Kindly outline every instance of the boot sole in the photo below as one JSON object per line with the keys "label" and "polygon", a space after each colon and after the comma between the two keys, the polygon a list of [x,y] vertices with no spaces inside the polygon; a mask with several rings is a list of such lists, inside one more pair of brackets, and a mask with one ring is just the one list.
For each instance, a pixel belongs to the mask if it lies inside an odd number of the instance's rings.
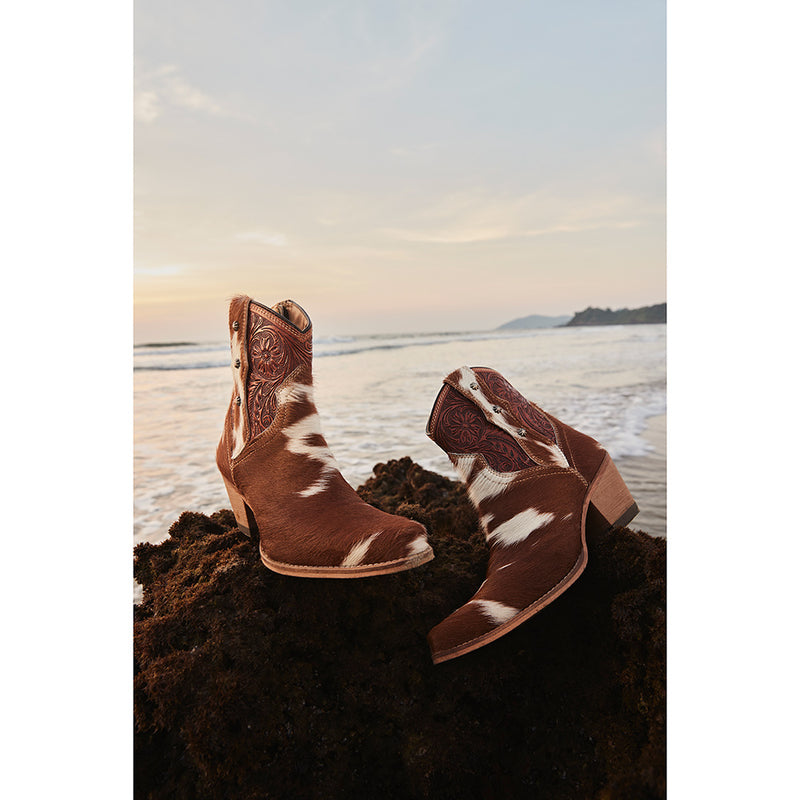
{"label": "boot sole", "polygon": [[410,557],[391,561],[347,567],[333,566],[312,566],[294,565],[276,561],[265,555],[259,545],[259,551],[262,563],[271,570],[277,573],[289,576],[313,578],[360,578],[394,573],[412,569],[432,560],[434,556],[433,550],[428,546],[427,550]]}
{"label": "boot sole", "polygon": [[[435,554],[429,544],[426,550],[411,556],[386,562],[357,565],[352,567],[296,565],[273,560],[263,552],[259,542],[259,552],[262,563],[271,570],[280,574],[299,577],[328,578],[355,578],[389,574],[415,568],[433,559]],[[240,493],[223,477],[225,486],[238,527],[249,539],[259,539],[258,527],[253,513]]]}
{"label": "boot sole", "polygon": [[[627,524],[639,511],[610,456],[606,456],[585,495],[582,512],[581,535],[582,551],[574,565],[556,585],[533,603],[522,610],[514,617],[491,631],[454,648],[432,654],[433,663],[437,664],[453,659],[489,644],[525,622],[555,600],[576,582],[588,564],[588,550],[586,542],[586,532],[590,508],[594,509],[594,526],[602,526],[606,530]],[[606,513],[612,518],[621,511],[620,516],[610,523]]]}

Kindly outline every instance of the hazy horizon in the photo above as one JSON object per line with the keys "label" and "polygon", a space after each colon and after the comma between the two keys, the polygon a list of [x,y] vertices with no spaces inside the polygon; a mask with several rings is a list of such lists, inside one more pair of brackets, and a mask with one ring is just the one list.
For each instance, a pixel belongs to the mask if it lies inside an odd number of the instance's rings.
{"label": "hazy horizon", "polygon": [[134,342],[210,339],[225,335],[228,298],[243,292],[268,305],[290,297],[304,306],[323,335],[421,331],[488,330],[527,314],[568,315],[587,307],[633,308],[660,303],[666,296],[665,209],[665,5],[616,0],[600,5],[578,0],[556,6],[540,2],[489,6],[460,0],[426,3],[311,2],[298,5],[237,0],[212,9],[181,0],[168,4],[135,0],[135,163]]}
{"label": "hazy horizon", "polygon": [[[442,335],[451,335],[502,332],[497,327],[491,328],[475,328],[432,330],[392,330],[355,332],[341,331],[319,331],[314,324],[314,337],[328,338],[345,337],[376,337]],[[224,324],[221,338],[190,340],[170,340],[134,341],[134,347],[179,345],[210,344],[225,343],[228,339]],[[507,334],[524,333],[526,330],[508,330]],[[565,315],[542,315],[556,317]],[[531,327],[532,331],[537,329]]]}
{"label": "hazy horizon", "polygon": [[[577,312],[567,314],[542,314],[532,313],[506,320],[498,325],[490,328],[459,328],[415,330],[401,329],[390,329],[378,331],[321,331],[314,325],[314,338],[327,339],[334,339],[338,337],[391,337],[449,335],[491,333],[504,333],[509,336],[522,335],[526,333],[556,327],[564,327],[564,324],[558,325],[533,326],[529,328],[512,328],[501,330],[502,325],[531,316],[554,319],[565,318],[569,321]],[[135,340],[133,347],[155,347],[189,345],[212,345],[223,344],[228,341],[226,326],[224,322],[220,324],[221,335],[217,338],[158,340]],[[635,324],[664,324],[662,323],[631,323]],[[660,303],[652,303],[647,306],[657,305]],[[620,309],[610,309],[615,311]],[[314,321],[312,316],[312,326]]]}

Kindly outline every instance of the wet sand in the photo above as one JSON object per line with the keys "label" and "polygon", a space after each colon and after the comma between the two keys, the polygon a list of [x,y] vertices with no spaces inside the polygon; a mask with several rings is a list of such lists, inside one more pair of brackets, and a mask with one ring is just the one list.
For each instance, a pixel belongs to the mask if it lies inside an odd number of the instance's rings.
{"label": "wet sand", "polygon": [[641,530],[654,536],[666,537],[666,414],[648,418],[647,427],[642,436],[653,448],[652,452],[642,456],[628,456],[615,459],[615,463],[626,482],[639,507],[640,512],[629,525],[632,529]]}

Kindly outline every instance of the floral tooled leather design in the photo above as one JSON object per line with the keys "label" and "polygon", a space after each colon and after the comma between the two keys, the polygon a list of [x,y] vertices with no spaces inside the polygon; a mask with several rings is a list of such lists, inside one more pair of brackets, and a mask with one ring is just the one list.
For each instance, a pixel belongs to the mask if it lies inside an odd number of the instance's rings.
{"label": "floral tooled leather design", "polygon": [[469,401],[452,389],[447,388],[432,433],[434,439],[446,452],[455,454],[480,453],[490,467],[500,472],[514,471],[535,466],[535,462],[529,458],[508,433],[488,423],[482,413]]}
{"label": "floral tooled leather design", "polygon": [[312,343],[310,337],[298,340],[281,326],[257,313],[251,307],[248,319],[248,351],[250,367],[247,385],[247,403],[251,437],[255,437],[269,427],[275,415],[277,407],[277,389],[297,366],[304,364],[311,365]]}
{"label": "floral tooled leather design", "polygon": [[517,416],[523,425],[539,434],[551,442],[556,442],[556,436],[552,425],[543,412],[530,402],[498,373],[492,370],[484,369],[476,369],[475,371],[484,381],[492,392],[499,398],[507,403],[509,410]]}

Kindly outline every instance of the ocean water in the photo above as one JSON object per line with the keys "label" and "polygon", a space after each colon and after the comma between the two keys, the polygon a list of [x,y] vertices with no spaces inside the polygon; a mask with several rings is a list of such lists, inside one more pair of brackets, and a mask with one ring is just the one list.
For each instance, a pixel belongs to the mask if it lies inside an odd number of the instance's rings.
{"label": "ocean water", "polygon": [[[522,333],[478,332],[321,338],[313,340],[315,397],[326,438],[345,478],[356,488],[371,475],[374,464],[407,455],[424,467],[456,479],[448,458],[425,434],[425,425],[444,376],[461,365],[496,368],[524,395],[566,423],[598,439],[611,454],[642,511],[631,526],[662,537],[666,534],[665,414],[666,410],[666,325],[643,325],[539,329]],[[221,343],[134,347],[134,543],[165,540],[170,526],[184,509],[208,513],[230,505],[215,463],[215,452],[232,386],[229,345]]]}

